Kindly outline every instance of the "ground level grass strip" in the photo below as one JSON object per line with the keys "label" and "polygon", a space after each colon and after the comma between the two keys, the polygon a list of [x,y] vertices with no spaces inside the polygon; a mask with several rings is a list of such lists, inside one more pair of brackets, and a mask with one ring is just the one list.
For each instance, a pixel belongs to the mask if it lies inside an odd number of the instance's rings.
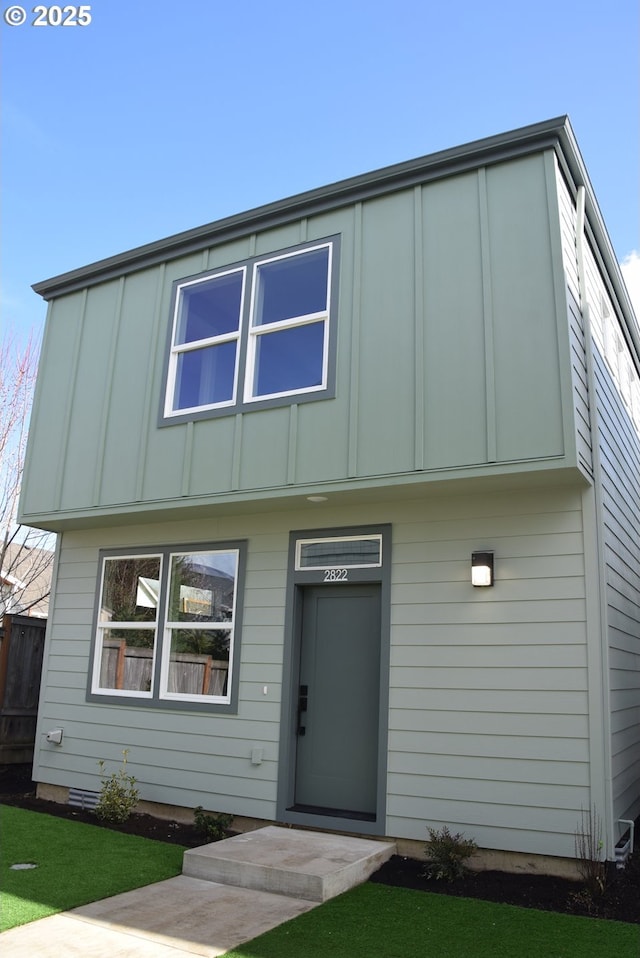
{"label": "ground level grass strip", "polygon": [[[6,806],[0,805],[0,932],[58,912],[181,874],[184,847],[128,835],[100,827]],[[10,869],[14,864],[37,864],[36,868],[20,870]]]}
{"label": "ground level grass strip", "polygon": [[637,958],[640,954],[640,926],[578,917],[429,893],[367,883],[228,953],[225,958],[372,958],[538,958],[601,958],[605,955],[620,958]]}

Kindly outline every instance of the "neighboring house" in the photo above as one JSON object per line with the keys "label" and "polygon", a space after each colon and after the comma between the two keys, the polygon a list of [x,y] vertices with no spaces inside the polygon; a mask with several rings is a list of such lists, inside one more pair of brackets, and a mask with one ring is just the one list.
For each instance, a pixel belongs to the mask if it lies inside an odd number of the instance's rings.
{"label": "neighboring house", "polygon": [[[67,788],[99,789],[98,758],[114,768],[126,748],[143,800],[296,825],[424,841],[427,826],[445,824],[488,849],[571,858],[583,811],[596,809],[608,859],[640,804],[640,332],[570,126],[564,117],[381,170],[218,221],[35,285],[49,305],[21,502],[21,521],[59,534],[57,571],[48,631],[34,777],[64,801]],[[60,746],[44,740],[52,728],[64,729]],[[472,555],[485,584],[472,585]]]}
{"label": "neighboring house", "polygon": [[47,618],[48,611],[54,552],[16,542],[7,544],[0,566],[0,608],[3,614],[15,614]]}

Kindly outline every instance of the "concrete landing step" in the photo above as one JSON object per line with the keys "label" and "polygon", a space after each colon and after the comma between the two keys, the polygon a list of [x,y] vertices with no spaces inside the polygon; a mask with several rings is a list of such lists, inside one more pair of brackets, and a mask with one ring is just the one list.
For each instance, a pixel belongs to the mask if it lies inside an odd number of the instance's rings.
{"label": "concrete landing step", "polygon": [[367,880],[395,851],[395,843],[271,826],[186,851],[183,860],[183,874],[190,877],[317,902],[325,901]]}

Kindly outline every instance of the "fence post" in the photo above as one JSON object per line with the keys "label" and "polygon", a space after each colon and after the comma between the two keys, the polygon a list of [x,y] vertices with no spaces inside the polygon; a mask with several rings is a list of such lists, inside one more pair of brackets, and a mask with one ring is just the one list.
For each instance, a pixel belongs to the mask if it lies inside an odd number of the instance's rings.
{"label": "fence post", "polygon": [[126,646],[126,640],[121,638],[117,654],[116,669],[116,674],[115,685],[116,689],[123,689],[124,687],[125,664]]}

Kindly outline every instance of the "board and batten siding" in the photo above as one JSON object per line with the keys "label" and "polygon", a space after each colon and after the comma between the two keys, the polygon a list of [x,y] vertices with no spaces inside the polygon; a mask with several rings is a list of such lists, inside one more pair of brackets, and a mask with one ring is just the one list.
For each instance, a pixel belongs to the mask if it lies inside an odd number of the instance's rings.
{"label": "board and batten siding", "polygon": [[[270,820],[275,817],[288,543],[290,529],[348,526],[392,523],[391,651],[386,834],[424,841],[426,824],[446,824],[471,836],[483,847],[570,856],[580,808],[589,804],[589,735],[585,627],[585,593],[580,490],[552,489],[471,496],[438,496],[317,509],[64,533],[45,669],[35,773],[37,781],[97,790],[99,758],[115,768],[125,747],[143,799],[193,808],[197,806]],[[238,715],[206,714],[85,702],[99,548],[247,538],[248,544]],[[470,552],[483,547],[496,551],[496,586],[485,591],[470,585]],[[66,730],[61,748],[44,743],[42,733],[58,725]],[[251,750],[264,749],[263,765],[251,766]]]}
{"label": "board and batten siding", "polygon": [[574,409],[578,465],[589,479],[593,480],[593,469],[592,428],[589,401],[589,394],[584,323],[578,304],[570,290],[568,296],[569,329],[571,348],[571,366],[574,396]]}
{"label": "board and batten siding", "polygon": [[555,164],[562,255],[566,287],[567,311],[570,345],[570,355],[577,457],[578,465],[589,479],[593,480],[593,467],[591,422],[584,322],[580,307],[580,285],[578,275],[578,265],[576,235],[576,210],[565,180],[560,171],[556,157]]}
{"label": "board and batten siding", "polygon": [[[233,500],[325,483],[390,482],[412,476],[439,478],[443,470],[461,474],[499,471],[502,462],[514,470],[576,466],[569,371],[565,366],[566,316],[556,288],[556,265],[548,237],[558,231],[553,171],[544,152],[457,174],[255,232],[108,280],[51,300],[34,407],[22,500],[23,522],[131,513],[153,507]],[[158,427],[173,281],[207,270],[331,235],[341,235],[337,333],[336,397],[330,399]]]}
{"label": "board and batten siding", "polygon": [[563,260],[567,285],[576,301],[580,302],[580,288],[577,253],[576,231],[577,231],[576,208],[565,179],[559,167],[557,157],[554,157],[556,187],[558,196],[558,209],[560,225]]}

